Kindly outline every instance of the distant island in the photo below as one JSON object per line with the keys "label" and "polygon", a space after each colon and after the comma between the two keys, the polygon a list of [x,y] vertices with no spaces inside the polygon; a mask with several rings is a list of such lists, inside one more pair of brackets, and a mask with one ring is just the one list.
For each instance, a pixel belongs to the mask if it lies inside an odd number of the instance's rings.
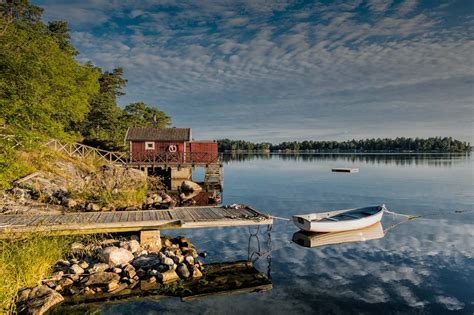
{"label": "distant island", "polygon": [[392,153],[415,153],[419,152],[424,153],[465,153],[471,151],[471,146],[469,142],[465,142],[448,137],[412,138],[398,137],[394,139],[386,138],[376,138],[359,140],[337,141],[318,141],[308,140],[302,141],[282,142],[278,144],[274,144],[267,142],[257,143],[241,140],[222,139],[218,140],[219,148],[219,152],[288,152],[343,153],[364,153],[369,152]]}

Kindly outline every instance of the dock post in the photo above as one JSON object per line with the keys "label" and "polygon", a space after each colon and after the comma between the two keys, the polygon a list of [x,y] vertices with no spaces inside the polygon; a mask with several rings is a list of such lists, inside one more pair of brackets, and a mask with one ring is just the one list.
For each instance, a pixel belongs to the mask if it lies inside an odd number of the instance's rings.
{"label": "dock post", "polygon": [[140,231],[140,244],[144,247],[149,251],[152,252],[156,252],[160,251],[161,247],[161,245],[160,230],[143,230],[145,231]]}

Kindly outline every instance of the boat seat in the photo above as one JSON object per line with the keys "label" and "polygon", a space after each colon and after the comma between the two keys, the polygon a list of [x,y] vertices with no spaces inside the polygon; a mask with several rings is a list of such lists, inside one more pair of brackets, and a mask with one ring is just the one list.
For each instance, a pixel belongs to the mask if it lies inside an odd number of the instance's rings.
{"label": "boat seat", "polygon": [[322,220],[326,219],[332,221],[338,221],[338,219],[330,217],[327,217]]}

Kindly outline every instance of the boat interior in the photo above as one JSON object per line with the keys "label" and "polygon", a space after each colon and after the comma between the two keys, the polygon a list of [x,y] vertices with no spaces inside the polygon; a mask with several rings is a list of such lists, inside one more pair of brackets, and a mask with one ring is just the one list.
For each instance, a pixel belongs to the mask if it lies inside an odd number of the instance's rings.
{"label": "boat interior", "polygon": [[321,213],[317,213],[305,215],[298,215],[293,217],[309,221],[330,222],[344,221],[351,220],[355,220],[363,218],[369,216],[374,215],[383,210],[383,206],[376,206],[372,207],[367,207],[354,209],[333,211]]}

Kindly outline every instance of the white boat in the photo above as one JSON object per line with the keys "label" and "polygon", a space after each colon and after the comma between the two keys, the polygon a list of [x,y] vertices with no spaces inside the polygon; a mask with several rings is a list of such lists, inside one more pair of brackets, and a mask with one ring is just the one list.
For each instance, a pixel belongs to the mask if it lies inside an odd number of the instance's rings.
{"label": "white boat", "polygon": [[329,233],[312,232],[304,231],[299,231],[293,234],[292,240],[297,244],[304,247],[316,247],[328,245],[332,245],[355,242],[361,242],[383,238],[385,234],[384,233],[383,228],[380,222],[378,222],[373,225],[362,229]]}
{"label": "white boat", "polygon": [[300,230],[315,232],[335,232],[361,229],[372,225],[381,221],[385,209],[385,205],[377,206],[351,209],[332,211],[328,212],[299,215],[292,216],[293,222]]}

